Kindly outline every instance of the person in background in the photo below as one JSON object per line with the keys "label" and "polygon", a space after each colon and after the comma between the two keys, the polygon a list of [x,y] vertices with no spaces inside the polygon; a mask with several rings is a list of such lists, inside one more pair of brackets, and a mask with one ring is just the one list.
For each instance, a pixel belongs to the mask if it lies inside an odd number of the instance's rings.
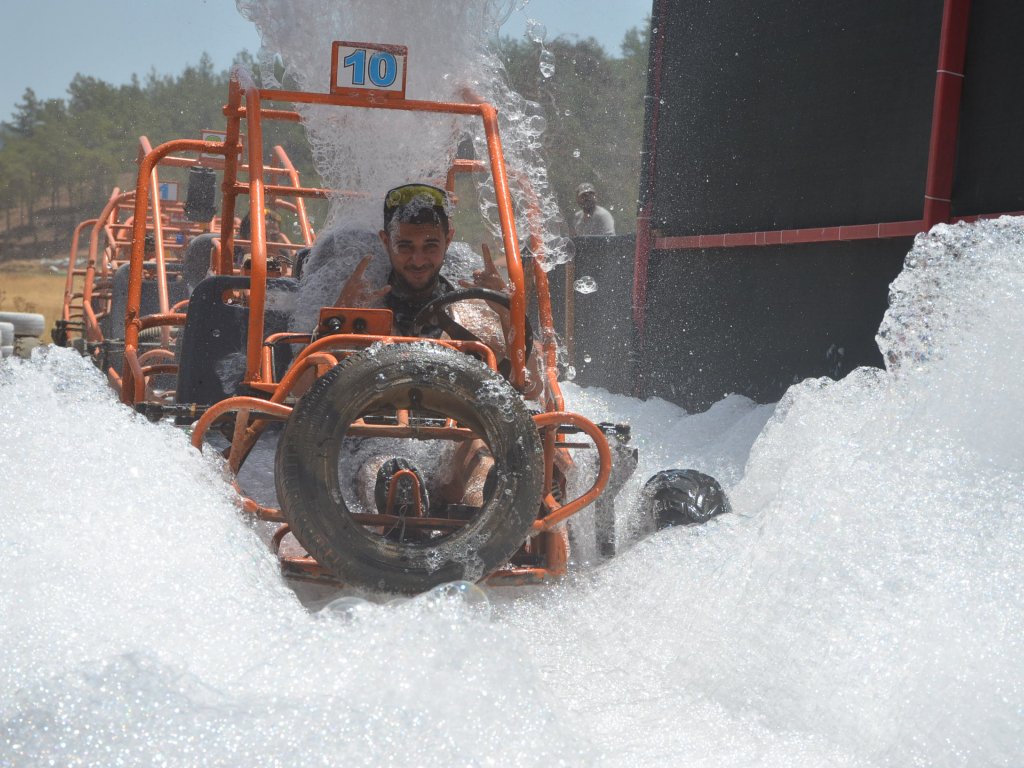
{"label": "person in background", "polygon": [[[278,212],[269,208],[265,208],[265,240],[267,247],[268,269],[274,272],[280,272],[280,262],[291,263],[289,251],[285,248],[273,248],[272,243],[289,243],[288,239],[281,230],[281,217]],[[234,260],[236,265],[247,269],[246,265],[251,253],[251,247],[248,243],[244,245],[234,245]],[[251,222],[248,212],[241,221],[237,235],[238,239],[247,241],[251,239]]]}
{"label": "person in background", "polygon": [[581,183],[577,189],[576,200],[581,210],[577,211],[574,218],[573,227],[574,234],[580,236],[610,236],[615,234],[615,228],[614,221],[610,212],[597,204],[596,192],[594,186],[589,183]]}

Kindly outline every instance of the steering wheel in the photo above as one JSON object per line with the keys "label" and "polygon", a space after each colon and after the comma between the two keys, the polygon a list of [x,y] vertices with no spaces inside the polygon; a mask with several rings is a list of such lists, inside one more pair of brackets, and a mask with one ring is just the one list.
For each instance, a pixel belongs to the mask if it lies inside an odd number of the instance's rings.
{"label": "steering wheel", "polygon": [[[457,289],[438,296],[423,306],[413,319],[413,332],[418,336],[425,325],[434,324],[438,326],[454,340],[481,341],[477,336],[453,319],[444,309],[450,305],[462,301],[480,299],[495,303],[510,310],[510,299],[506,294],[485,288],[474,287]],[[531,354],[533,342],[533,330],[529,317],[525,317],[525,348],[527,357]],[[498,366],[498,371],[508,379],[513,363],[506,357]]]}

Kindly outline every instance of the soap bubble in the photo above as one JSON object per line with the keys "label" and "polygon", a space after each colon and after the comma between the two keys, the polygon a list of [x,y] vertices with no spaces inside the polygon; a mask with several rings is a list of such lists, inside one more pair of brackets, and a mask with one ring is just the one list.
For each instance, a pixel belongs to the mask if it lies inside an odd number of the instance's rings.
{"label": "soap bubble", "polygon": [[325,616],[332,616],[351,621],[358,619],[361,615],[365,615],[373,607],[371,603],[366,600],[353,595],[345,595],[330,602],[321,609],[321,614]]}
{"label": "soap bubble", "polygon": [[491,616],[491,606],[489,598],[483,589],[471,581],[465,580],[459,580],[439,585],[432,589],[424,595],[422,599],[426,604],[437,606],[444,604],[456,606],[463,611],[477,618],[486,619]]}
{"label": "soap bubble", "polygon": [[585,275],[576,279],[574,283],[574,290],[581,294],[590,294],[596,291],[598,287],[596,282],[592,276]]}

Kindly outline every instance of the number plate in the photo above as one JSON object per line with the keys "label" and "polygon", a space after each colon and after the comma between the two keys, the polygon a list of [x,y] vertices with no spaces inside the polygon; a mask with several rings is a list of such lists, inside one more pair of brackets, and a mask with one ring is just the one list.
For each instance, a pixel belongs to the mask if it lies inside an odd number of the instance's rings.
{"label": "number plate", "polygon": [[371,95],[392,98],[405,98],[407,46],[335,41],[332,47],[331,92],[352,95]]}

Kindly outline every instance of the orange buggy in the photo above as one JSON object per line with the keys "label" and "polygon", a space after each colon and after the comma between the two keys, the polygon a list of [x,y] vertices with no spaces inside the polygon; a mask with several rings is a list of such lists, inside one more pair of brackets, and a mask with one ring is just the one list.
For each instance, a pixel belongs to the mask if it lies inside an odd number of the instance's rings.
{"label": "orange buggy", "polygon": [[[527,211],[531,234],[527,267],[521,255],[495,109],[487,103],[448,103],[410,100],[401,92],[338,87],[335,70],[331,94],[262,89],[232,80],[225,112],[228,128],[223,142],[177,140],[158,146],[141,159],[135,208],[120,399],[152,417],[170,417],[191,425],[194,446],[226,438],[227,466],[236,477],[260,440],[272,433],[277,444],[273,469],[273,506],[240,489],[243,510],[277,527],[271,538],[286,574],[301,579],[344,583],[383,591],[416,592],[456,579],[487,579],[494,584],[538,582],[565,573],[568,557],[567,519],[597,500],[609,482],[613,459],[606,432],[628,464],[627,432],[565,411],[557,379],[556,347],[538,211]],[[325,196],[326,190],[267,184],[263,170],[263,121],[300,119],[296,112],[275,106],[283,102],[369,110],[404,110],[476,117],[483,122],[489,161],[464,165],[463,170],[489,170],[494,185],[510,295],[484,295],[477,289],[449,292],[423,311],[444,325],[447,305],[483,297],[504,303],[510,312],[509,365],[501,372],[491,348],[474,338],[425,339],[392,335],[390,311],[325,307],[315,334],[284,329],[267,300],[272,292],[294,290],[294,278],[267,276],[267,248],[261,213],[268,195]],[[164,156],[185,152],[224,156],[220,249],[211,275],[192,291],[185,316],[174,313],[140,316],[144,234],[152,171]],[[373,476],[372,490],[361,495],[353,482],[362,470],[350,461],[370,443],[393,451],[395,443],[437,458],[431,471],[443,475],[455,445],[479,439],[494,464],[474,503],[429,503],[425,487],[432,479],[400,462]],[[183,324],[173,404],[147,397],[147,379],[164,369],[142,363],[138,339],[148,328]],[[250,274],[238,275],[231,259],[237,198],[246,194],[253,223]],[[534,330],[527,315],[533,299],[546,387],[538,408],[523,400]],[[566,473],[577,450],[596,451],[596,475],[586,489],[570,498]],[[245,359],[239,391],[228,391],[218,379],[215,365],[231,352]],[[246,132],[247,182],[239,180],[242,129]],[[396,52],[399,48],[367,45],[367,50]],[[317,377],[307,392],[298,384],[312,376]],[[701,497],[706,512],[716,501]]]}

